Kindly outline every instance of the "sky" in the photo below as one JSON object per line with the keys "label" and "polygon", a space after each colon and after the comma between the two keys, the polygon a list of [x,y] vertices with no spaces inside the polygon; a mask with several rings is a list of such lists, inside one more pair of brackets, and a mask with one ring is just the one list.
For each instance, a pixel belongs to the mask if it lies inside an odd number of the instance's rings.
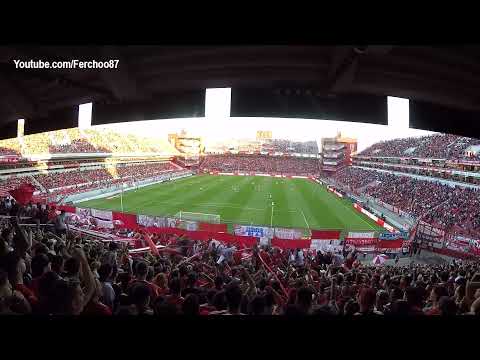
{"label": "sky", "polygon": [[388,97],[388,110],[389,126],[341,121],[291,118],[230,117],[230,89],[206,89],[205,117],[199,118],[189,118],[143,121],[131,123],[120,123],[101,126],[124,133],[131,133],[142,136],[166,139],[169,133],[177,133],[184,129],[190,135],[203,137],[207,144],[213,142],[231,139],[255,139],[257,131],[272,131],[272,138],[287,139],[294,141],[309,141],[316,140],[320,147],[321,139],[325,137],[334,137],[339,132],[345,137],[358,138],[358,151],[362,151],[369,146],[379,141],[412,136],[416,137],[432,134],[432,132],[408,128],[409,118],[408,99]]}
{"label": "sky", "polygon": [[131,123],[110,124],[104,127],[124,133],[133,133],[141,136],[167,139],[168,133],[175,133],[185,129],[189,135],[200,136],[205,138],[207,142],[236,138],[241,139],[255,139],[257,130],[272,131],[272,138],[287,139],[295,141],[309,141],[316,140],[319,145],[322,137],[333,137],[340,131],[342,136],[358,138],[358,152],[377,142],[390,139],[413,136],[424,136],[432,133],[427,131],[401,128],[397,128],[390,126],[340,121],[334,121],[310,119],[305,119],[241,117],[233,117],[224,119],[190,118],[146,121]]}

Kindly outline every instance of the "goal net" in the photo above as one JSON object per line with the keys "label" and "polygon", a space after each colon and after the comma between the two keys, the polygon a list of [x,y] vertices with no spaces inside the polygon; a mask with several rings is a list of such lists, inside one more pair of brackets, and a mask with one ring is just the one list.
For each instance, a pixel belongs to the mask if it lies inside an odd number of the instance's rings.
{"label": "goal net", "polygon": [[188,221],[196,221],[210,223],[219,224],[221,219],[220,215],[214,214],[201,213],[191,212],[179,211],[175,216],[176,219]]}

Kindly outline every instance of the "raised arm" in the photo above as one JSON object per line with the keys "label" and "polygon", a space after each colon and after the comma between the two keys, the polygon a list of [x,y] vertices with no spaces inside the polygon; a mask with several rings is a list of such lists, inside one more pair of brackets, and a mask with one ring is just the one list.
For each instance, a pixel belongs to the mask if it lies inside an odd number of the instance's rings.
{"label": "raised arm", "polygon": [[74,248],[73,256],[77,258],[80,262],[81,266],[81,272],[82,278],[84,282],[85,287],[84,288],[84,307],[88,304],[92,297],[96,289],[96,285],[94,277],[83,249],[79,248]]}
{"label": "raised arm", "polygon": [[21,253],[25,253],[31,247],[32,243],[32,240],[31,231],[29,236],[24,229],[19,225],[19,217],[17,216],[12,222],[18,235],[15,239],[14,247],[17,252]]}

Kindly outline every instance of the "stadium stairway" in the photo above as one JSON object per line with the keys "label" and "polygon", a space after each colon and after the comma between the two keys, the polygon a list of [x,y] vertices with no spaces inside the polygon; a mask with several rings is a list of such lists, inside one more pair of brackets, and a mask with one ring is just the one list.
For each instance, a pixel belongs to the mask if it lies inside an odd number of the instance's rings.
{"label": "stadium stairway", "polygon": [[423,249],[422,248],[420,255],[416,255],[415,254],[413,258],[415,262],[422,262],[428,264],[434,264],[441,265],[446,264],[451,262],[452,258]]}

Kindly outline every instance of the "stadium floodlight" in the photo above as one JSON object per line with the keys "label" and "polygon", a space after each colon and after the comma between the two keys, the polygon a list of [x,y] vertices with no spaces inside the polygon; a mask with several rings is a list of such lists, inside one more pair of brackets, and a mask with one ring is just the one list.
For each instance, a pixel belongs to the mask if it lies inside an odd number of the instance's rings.
{"label": "stadium floodlight", "polygon": [[387,96],[388,116],[388,126],[397,129],[409,129],[409,99]]}
{"label": "stadium floodlight", "polygon": [[20,138],[24,136],[24,133],[25,119],[18,119],[17,124],[17,137]]}
{"label": "stadium floodlight", "polygon": [[92,103],[90,102],[91,103],[87,103],[79,105],[78,120],[78,127],[79,129],[83,129],[91,127],[92,111]]}
{"label": "stadium floodlight", "polygon": [[231,97],[231,88],[212,88],[210,89],[206,89],[205,108],[205,118],[216,119],[226,119],[230,117]]}

